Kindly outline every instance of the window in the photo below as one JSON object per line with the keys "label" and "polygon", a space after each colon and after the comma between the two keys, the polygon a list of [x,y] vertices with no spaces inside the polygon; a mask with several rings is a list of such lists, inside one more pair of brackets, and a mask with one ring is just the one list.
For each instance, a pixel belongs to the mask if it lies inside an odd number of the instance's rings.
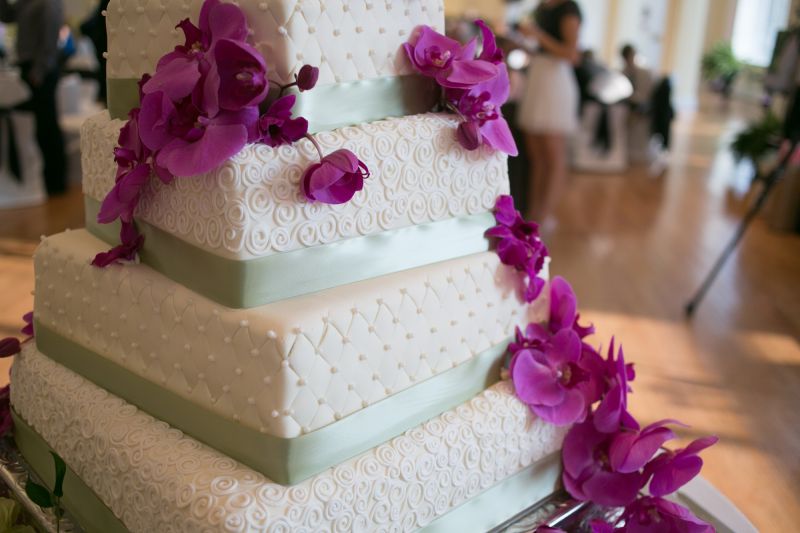
{"label": "window", "polygon": [[786,29],[789,19],[791,0],[738,0],[733,31],[732,45],[734,53],[738,59],[757,66],[766,67],[770,63],[778,31]]}

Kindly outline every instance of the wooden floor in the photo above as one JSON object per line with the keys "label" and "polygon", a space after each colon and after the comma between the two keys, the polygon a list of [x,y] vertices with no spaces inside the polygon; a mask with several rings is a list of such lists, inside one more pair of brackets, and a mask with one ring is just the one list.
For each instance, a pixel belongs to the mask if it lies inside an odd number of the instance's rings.
{"label": "wooden floor", "polygon": [[[680,434],[686,439],[716,433],[722,441],[707,453],[704,475],[741,508],[762,532],[797,532],[800,516],[800,237],[772,232],[762,220],[753,226],[691,321],[684,319],[682,308],[733,232],[750,198],[725,148],[725,141],[752,110],[744,109],[729,113],[707,112],[679,121],[670,170],[660,178],[651,178],[644,169],[634,169],[621,176],[575,175],[559,213],[559,224],[547,237],[553,259],[553,273],[568,277],[577,292],[584,317],[599,328],[595,343],[606,345],[613,334],[624,345],[626,356],[638,365],[631,408],[645,423],[670,416],[692,425]],[[40,235],[81,226],[80,192],[76,191],[41,208],[0,212],[0,336],[14,333],[21,323],[19,317],[32,307],[33,272],[29,257]]]}

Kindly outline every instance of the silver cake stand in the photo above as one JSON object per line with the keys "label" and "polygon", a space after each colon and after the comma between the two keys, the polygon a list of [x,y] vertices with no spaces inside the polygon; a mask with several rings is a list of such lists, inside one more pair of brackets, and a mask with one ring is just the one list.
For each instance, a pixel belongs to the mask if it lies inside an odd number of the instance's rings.
{"label": "silver cake stand", "polygon": [[[492,530],[491,533],[530,533],[540,526],[558,527],[571,532],[589,531],[588,525],[594,518],[614,519],[619,516],[620,510],[604,508],[573,500],[566,492],[560,491],[539,502]],[[721,494],[702,478],[696,478],[677,494],[676,501],[692,509],[695,514],[714,525],[718,533],[757,533],[755,527]],[[29,519],[38,530],[50,533],[56,533],[56,519],[52,513],[42,509],[28,498],[24,488],[29,477],[38,483],[42,482],[20,455],[11,439],[3,437],[0,441],[0,484],[5,485],[11,497],[20,503]],[[60,524],[60,531],[64,533],[79,533],[83,531],[67,511]]]}

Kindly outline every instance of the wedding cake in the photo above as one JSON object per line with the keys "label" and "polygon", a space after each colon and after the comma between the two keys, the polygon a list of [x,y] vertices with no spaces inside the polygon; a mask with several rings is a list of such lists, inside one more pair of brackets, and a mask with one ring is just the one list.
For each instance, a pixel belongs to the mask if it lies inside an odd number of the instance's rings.
{"label": "wedding cake", "polygon": [[[419,30],[444,32],[443,0],[241,0],[234,2],[111,0],[107,11],[109,110],[88,120],[80,133],[87,228],[45,238],[36,253],[35,342],[27,343],[13,367],[12,396],[18,446],[32,467],[47,479],[52,449],[68,463],[64,504],[87,531],[477,531],[489,530],[550,494],[559,482],[559,452],[566,429],[538,420],[499,373],[515,328],[547,320],[546,268],[526,273],[507,265],[490,248],[496,198],[509,192],[505,153],[492,144],[492,131],[469,127],[461,113],[432,112],[439,94],[433,77],[420,75],[407,45]],[[246,128],[236,121],[267,97],[292,104],[293,118],[271,109]],[[259,83],[260,96],[232,110],[229,102]],[[462,70],[488,79],[489,60],[480,60]],[[437,79],[447,90],[463,91],[455,69],[449,80]],[[273,140],[299,124],[305,133],[284,143]],[[229,95],[216,88],[239,82],[250,85]],[[333,184],[319,176],[335,169],[346,176]],[[445,49],[432,63],[454,59]],[[161,143],[162,126],[175,137]]]}

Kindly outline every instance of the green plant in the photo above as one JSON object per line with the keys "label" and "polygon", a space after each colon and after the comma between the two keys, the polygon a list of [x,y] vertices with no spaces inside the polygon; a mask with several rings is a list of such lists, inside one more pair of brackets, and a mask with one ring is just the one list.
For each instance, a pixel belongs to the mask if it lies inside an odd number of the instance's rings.
{"label": "green plant", "polygon": [[60,521],[64,514],[64,510],[61,506],[61,499],[63,496],[63,483],[66,472],[66,465],[62,458],[56,453],[51,451],[50,453],[53,458],[55,469],[55,482],[52,491],[43,486],[34,482],[29,478],[26,483],[25,490],[29,498],[43,509],[52,508],[56,521],[57,532],[60,532]]}
{"label": "green plant", "polygon": [[705,79],[712,81],[733,79],[742,69],[743,63],[736,58],[729,42],[719,42],[710,49],[702,58],[702,72]]}
{"label": "green plant", "polygon": [[769,110],[761,120],[752,124],[748,127],[737,134],[731,144],[731,151],[737,161],[747,158],[757,165],[762,158],[772,149],[776,146],[776,143],[780,138],[782,127],[782,121],[773,113]]}
{"label": "green plant", "polygon": [[36,533],[35,529],[28,525],[18,524],[21,511],[20,505],[13,499],[0,497],[0,533]]}

